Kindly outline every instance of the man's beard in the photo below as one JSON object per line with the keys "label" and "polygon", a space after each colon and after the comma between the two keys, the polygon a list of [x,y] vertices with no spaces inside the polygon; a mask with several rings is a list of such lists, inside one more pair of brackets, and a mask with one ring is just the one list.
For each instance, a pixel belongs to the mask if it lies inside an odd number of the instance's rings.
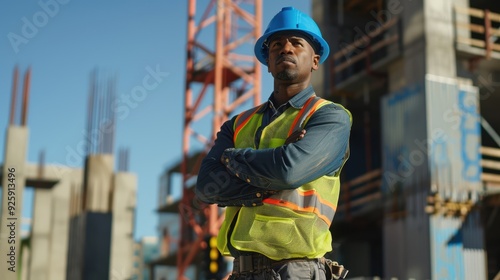
{"label": "man's beard", "polygon": [[294,80],[297,76],[298,75],[297,72],[289,69],[286,69],[277,73],[275,78],[279,80],[285,81],[289,81]]}

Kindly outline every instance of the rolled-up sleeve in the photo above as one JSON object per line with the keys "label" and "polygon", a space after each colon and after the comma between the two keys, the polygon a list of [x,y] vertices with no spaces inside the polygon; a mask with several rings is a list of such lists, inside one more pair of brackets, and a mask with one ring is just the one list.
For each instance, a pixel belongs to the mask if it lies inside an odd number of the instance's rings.
{"label": "rolled-up sleeve", "polygon": [[333,103],[324,106],[316,111],[305,126],[306,133],[304,138],[296,142],[275,148],[261,149],[244,148],[240,149],[228,148],[223,151],[222,158],[225,166],[232,175],[236,175],[249,184],[261,188],[273,190],[293,189],[322,176],[332,174],[340,168],[346,159],[351,125],[350,116],[344,108]]}

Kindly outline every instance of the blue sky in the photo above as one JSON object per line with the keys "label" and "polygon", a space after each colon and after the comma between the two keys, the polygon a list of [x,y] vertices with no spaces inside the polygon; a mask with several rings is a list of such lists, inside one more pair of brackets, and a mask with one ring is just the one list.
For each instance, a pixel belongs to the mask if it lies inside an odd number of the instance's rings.
{"label": "blue sky", "polygon": [[[187,1],[164,0],[128,1],[111,0],[107,1],[42,0],[38,1],[7,1],[0,10],[0,129],[0,162],[3,162],[5,133],[7,127],[13,69],[18,64],[21,79],[29,66],[32,70],[28,123],[30,136],[27,161],[37,162],[40,151],[45,150],[45,163],[81,167],[83,158],[77,156],[73,153],[84,138],[90,75],[92,70],[97,68],[103,73],[117,76],[117,101],[129,108],[118,117],[115,139],[115,156],[119,148],[128,148],[130,152],[129,171],[138,175],[138,186],[135,237],[157,235],[158,216],[156,212],[159,176],[164,168],[180,160],[181,150],[185,72]],[[285,6],[293,6],[310,14],[310,0],[265,0],[263,4],[263,30],[275,13]],[[127,103],[134,87],[143,85],[143,79],[153,71],[157,73],[154,85],[142,99]],[[262,89],[262,100],[266,99],[272,88],[272,79],[263,68]],[[23,217],[31,217],[32,190],[25,192]],[[199,1],[198,6],[204,8],[208,1]]]}

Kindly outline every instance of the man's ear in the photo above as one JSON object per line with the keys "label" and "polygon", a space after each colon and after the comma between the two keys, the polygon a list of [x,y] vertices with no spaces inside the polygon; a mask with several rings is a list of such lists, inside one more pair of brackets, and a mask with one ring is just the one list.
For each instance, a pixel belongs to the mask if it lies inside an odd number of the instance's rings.
{"label": "man's ear", "polygon": [[313,61],[312,70],[318,70],[319,66],[319,64],[320,56],[316,54],[313,57]]}
{"label": "man's ear", "polygon": [[269,60],[270,59],[266,58],[266,62],[268,74],[269,73],[271,72],[269,68]]}

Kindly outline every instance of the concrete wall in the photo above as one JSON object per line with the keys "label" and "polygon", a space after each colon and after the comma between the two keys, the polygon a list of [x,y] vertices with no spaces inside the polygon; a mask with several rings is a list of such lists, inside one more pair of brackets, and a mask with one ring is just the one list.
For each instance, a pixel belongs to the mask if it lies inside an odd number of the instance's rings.
{"label": "concrete wall", "polygon": [[[481,130],[480,126],[479,99],[478,88],[465,85],[459,85],[457,80],[432,75],[428,75],[426,81],[426,95],[427,133],[428,158],[431,174],[431,186],[433,192],[438,192],[441,198],[456,201],[466,201],[470,198],[474,203],[478,198],[478,194],[482,189],[481,175],[482,171],[480,162]],[[472,191],[474,196],[468,197]]]}
{"label": "concrete wall", "polygon": [[384,220],[384,236],[383,240],[384,246],[384,279],[430,279],[429,235],[428,226],[428,218],[422,216],[418,218],[404,219],[397,220],[388,218]]}
{"label": "concrete wall", "polygon": [[110,269],[110,258],[111,236],[112,213],[96,213],[88,212],[83,215],[86,221],[85,232],[85,246],[81,252],[83,255],[83,267],[82,280],[113,279],[109,273]]}
{"label": "concrete wall", "polygon": [[110,279],[127,279],[132,276],[133,268],[134,246],[133,233],[135,217],[136,199],[137,179],[134,174],[121,172],[114,175],[112,203],[112,217],[111,248],[110,257],[111,261],[110,266]]}
{"label": "concrete wall", "polygon": [[66,274],[66,279],[81,280],[83,275],[84,263],[83,253],[85,249],[86,243],[85,245],[86,233],[85,229],[86,227],[86,221],[84,213],[70,217],[70,222],[69,240],[68,256]]}
{"label": "concrete wall", "polygon": [[[386,210],[386,216],[383,223],[384,263],[384,277],[396,277],[404,279],[426,279],[430,276],[428,216],[424,213],[425,199],[428,193],[430,175],[428,171],[426,143],[427,137],[425,107],[425,88],[422,84],[417,86],[405,88],[383,97],[381,108],[383,160],[382,189],[390,201]],[[401,218],[393,218],[393,213],[398,213]],[[394,210],[394,205],[398,206]]]}
{"label": "concrete wall", "polygon": [[[484,248],[478,248],[478,244],[464,253],[462,234],[462,221],[458,218],[443,217],[443,213],[430,215],[424,212],[427,196],[432,193],[438,193],[442,198],[457,202],[463,202],[469,199],[476,200],[481,188],[480,182],[479,145],[480,147],[478,100],[477,88],[461,84],[455,79],[427,75],[426,82],[416,90],[406,89],[384,97],[381,109],[383,134],[383,190],[391,197],[397,198],[404,206],[404,219],[399,220],[391,218],[392,209],[388,208],[384,226],[384,253],[385,277],[391,277],[421,279],[462,279],[466,269],[478,271],[475,266],[485,267]],[[484,256],[476,259],[473,266],[465,262],[465,256]],[[476,224],[469,231],[481,237],[482,228]],[[485,274],[478,273],[475,279],[485,279]]]}

